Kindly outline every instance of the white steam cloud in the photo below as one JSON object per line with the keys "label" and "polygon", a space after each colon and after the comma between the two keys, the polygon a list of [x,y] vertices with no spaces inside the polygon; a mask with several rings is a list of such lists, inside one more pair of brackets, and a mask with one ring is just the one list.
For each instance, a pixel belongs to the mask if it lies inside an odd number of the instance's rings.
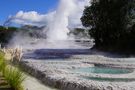
{"label": "white steam cloud", "polygon": [[[50,22],[55,18],[55,14],[57,10],[55,10],[55,11],[47,13],[48,14],[41,14],[35,11],[31,11],[27,12],[20,11],[15,15],[10,17],[10,18],[12,17],[11,23],[12,22],[18,24],[27,25],[25,24],[34,25],[40,26],[42,25],[46,25]],[[77,8],[71,13],[70,14],[68,18],[69,24],[68,22],[68,27],[79,27],[83,26],[81,24],[80,17],[81,17],[85,6],[89,5],[90,0],[74,0],[75,3]],[[70,1],[73,1],[71,0],[64,0],[67,1],[70,3]],[[70,8],[69,6],[68,8]]]}
{"label": "white steam cloud", "polygon": [[[20,11],[15,15],[10,17],[10,21],[17,24],[27,25],[30,24],[28,25],[46,26],[47,34],[47,38],[53,40],[59,40],[68,39],[67,33],[69,32],[68,28],[71,28],[82,27],[82,25],[80,19],[83,13],[84,7],[87,5],[89,5],[89,1],[91,0],[60,0],[60,2],[58,8],[54,11],[47,14],[41,14],[35,11],[26,12]],[[10,46],[14,46],[16,45],[23,46],[23,48],[42,48],[44,47],[51,48],[53,47],[46,47],[49,46],[60,46],[57,48],[61,48],[64,44],[64,48],[67,47],[71,47],[69,43],[65,43],[63,44],[59,42],[56,43],[46,40],[44,42],[44,38],[43,40],[39,40],[34,38],[30,38],[26,36],[27,37],[20,35],[22,34],[17,34],[13,39],[11,42]],[[46,44],[49,43],[48,45]]]}
{"label": "white steam cloud", "polygon": [[52,20],[53,21],[49,23],[48,28],[49,29],[47,33],[47,38],[53,40],[64,40],[68,38],[68,35],[67,34],[69,33],[68,26],[69,22],[68,21],[68,17],[75,11],[76,7],[75,0],[60,0],[60,3],[58,9],[57,9],[55,14],[54,17],[56,17]]}
{"label": "white steam cloud", "polygon": [[26,12],[20,11],[14,16],[10,16],[11,20],[11,22],[18,24],[27,25],[31,25],[42,26],[48,24],[48,23],[52,18],[53,20],[53,16],[55,12],[53,12],[46,14],[40,14],[35,11]]}

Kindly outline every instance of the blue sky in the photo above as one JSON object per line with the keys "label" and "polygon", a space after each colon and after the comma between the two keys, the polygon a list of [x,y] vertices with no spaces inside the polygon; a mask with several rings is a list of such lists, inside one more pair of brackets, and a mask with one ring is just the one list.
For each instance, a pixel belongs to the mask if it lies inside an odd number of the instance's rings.
{"label": "blue sky", "polygon": [[1,11],[0,16],[0,24],[1,24],[6,20],[9,15],[15,15],[18,11],[22,10],[23,11],[35,11],[42,14],[47,13],[49,11],[50,11],[54,10],[57,6],[59,0],[0,0],[1,1],[0,6],[0,13]]}

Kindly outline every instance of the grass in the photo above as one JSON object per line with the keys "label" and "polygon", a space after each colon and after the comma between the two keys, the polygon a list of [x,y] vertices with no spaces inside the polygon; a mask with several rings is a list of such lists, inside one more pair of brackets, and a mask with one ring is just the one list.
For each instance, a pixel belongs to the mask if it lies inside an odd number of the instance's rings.
{"label": "grass", "polygon": [[4,54],[0,51],[0,72],[2,73],[2,77],[3,75],[5,79],[10,86],[13,90],[23,90],[23,89],[22,85],[21,85],[25,78],[23,75],[23,74],[19,69],[15,68],[10,65],[7,64],[4,58]]}
{"label": "grass", "polygon": [[23,75],[23,74],[19,69],[11,67],[12,66],[9,66],[5,68],[4,76],[5,78],[12,88],[14,88],[14,90],[23,90],[23,89],[22,85],[21,85],[25,78]]}
{"label": "grass", "polygon": [[0,72],[4,72],[5,66],[6,68],[6,63],[4,59],[4,52],[3,54],[0,50]]}

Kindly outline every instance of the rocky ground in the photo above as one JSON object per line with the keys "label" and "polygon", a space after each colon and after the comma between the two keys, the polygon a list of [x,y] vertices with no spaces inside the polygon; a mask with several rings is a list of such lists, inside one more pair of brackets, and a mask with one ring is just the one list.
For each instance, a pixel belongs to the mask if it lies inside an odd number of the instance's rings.
{"label": "rocky ground", "polygon": [[[37,78],[45,84],[47,84],[53,87],[60,88],[58,89],[65,90],[135,90],[135,73],[134,69],[135,67],[135,63],[134,58],[113,58],[105,57],[102,55],[73,55],[72,57],[64,59],[24,59],[20,64],[21,66],[24,70]],[[105,74],[87,73],[77,73],[73,71],[74,69],[84,67],[93,67],[96,66],[112,67],[119,68],[124,68],[128,69],[133,70],[132,73],[122,74]],[[102,78],[123,79],[127,79],[127,81],[113,81],[115,82],[107,81],[101,81],[83,78],[84,77],[89,77]]]}

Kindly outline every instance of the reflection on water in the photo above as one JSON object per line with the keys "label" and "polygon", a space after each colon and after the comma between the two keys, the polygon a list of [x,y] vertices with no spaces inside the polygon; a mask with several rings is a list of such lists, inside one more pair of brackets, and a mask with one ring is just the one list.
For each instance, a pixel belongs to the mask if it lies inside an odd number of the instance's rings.
{"label": "reflection on water", "polygon": [[[58,59],[69,58],[73,55],[86,55],[91,54],[90,50],[91,49],[89,48],[93,46],[90,46],[91,42],[92,41],[86,40],[77,41],[71,40],[67,40],[63,41],[59,40],[60,41],[45,41],[43,46],[40,42],[40,46],[38,47],[37,47],[39,43],[37,43],[31,44],[31,47],[26,49],[25,47],[25,52],[23,56],[23,58],[27,59],[31,58],[36,59]],[[34,49],[31,49],[32,48]]]}
{"label": "reflection on water", "polygon": [[91,54],[91,53],[90,49],[39,49],[35,50],[33,52],[29,52],[24,54],[23,57],[29,59],[27,58],[40,59],[58,59],[69,58],[73,55],[87,55]]}

